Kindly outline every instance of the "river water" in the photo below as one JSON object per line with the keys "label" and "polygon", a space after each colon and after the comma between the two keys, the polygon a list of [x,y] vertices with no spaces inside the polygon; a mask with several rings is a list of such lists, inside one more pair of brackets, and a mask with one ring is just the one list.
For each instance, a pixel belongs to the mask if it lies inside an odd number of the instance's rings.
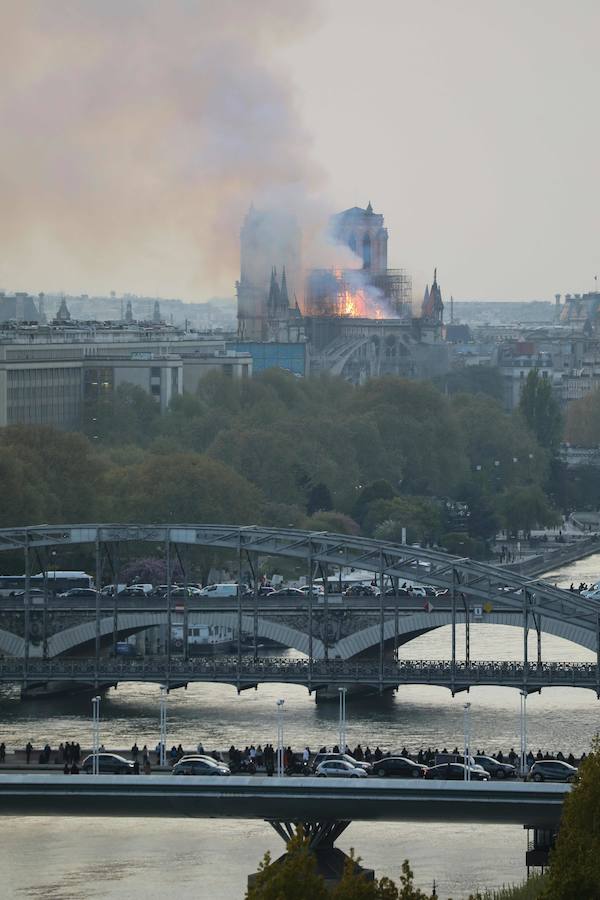
{"label": "river water", "polygon": [[[277,857],[284,845],[265,823],[243,821],[5,818],[0,850],[4,897],[68,900],[164,897],[175,891],[179,899],[236,900],[243,897],[247,875],[255,870],[266,849]],[[475,890],[520,881],[525,875],[525,832],[517,826],[493,826],[398,823],[353,823],[337,844],[346,851],[352,846],[375,873],[398,879],[403,859],[409,858],[420,887],[429,890],[435,878],[439,897],[462,898]],[[237,695],[233,688],[219,685],[196,685],[171,693],[168,700],[169,741],[192,749],[200,739],[206,748],[276,741],[275,700],[285,698],[285,741],[296,749],[333,744],[337,739],[337,707],[333,704],[316,705],[303,687],[269,685]],[[462,745],[464,693],[454,698],[444,689],[424,686],[402,687],[395,695],[375,700],[348,697],[348,742],[393,749]],[[579,753],[589,749],[591,739],[600,728],[600,707],[593,692],[558,687],[528,698],[528,732],[530,748]],[[0,735],[9,747],[72,740],[90,746],[90,700],[73,698],[21,703],[15,690],[0,692]],[[102,741],[107,747],[154,746],[158,738],[158,686],[138,684],[111,690],[102,701]],[[519,693],[509,688],[476,688],[470,691],[472,744],[489,752],[519,746]],[[471,626],[471,655],[473,659],[520,659],[523,639],[519,628]],[[445,628],[412,642],[403,652],[407,658],[450,658],[450,628]],[[600,579],[600,554],[561,570],[551,579],[561,586]],[[593,653],[558,638],[542,636],[544,659],[582,661],[593,659]],[[535,658],[535,638],[532,634],[531,658]]]}

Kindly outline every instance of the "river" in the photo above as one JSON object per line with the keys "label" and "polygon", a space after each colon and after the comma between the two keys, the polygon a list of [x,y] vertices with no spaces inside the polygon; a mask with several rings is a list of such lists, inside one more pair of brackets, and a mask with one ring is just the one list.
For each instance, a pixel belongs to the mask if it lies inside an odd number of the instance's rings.
{"label": "river", "polygon": [[[236,900],[243,897],[247,875],[255,870],[266,849],[276,856],[283,851],[283,843],[265,823],[243,821],[5,818],[0,846],[4,896],[68,900],[164,897],[175,891],[179,899]],[[353,823],[337,843],[344,851],[352,847],[376,873],[398,879],[403,859],[409,858],[419,886],[428,890],[436,879],[439,898],[468,896],[471,891],[519,881],[525,876],[525,832],[517,826],[495,826],[427,824]],[[238,696],[233,688],[219,685],[196,685],[171,693],[168,700],[169,742],[192,748],[200,739],[207,748],[276,741],[275,700],[284,698],[284,738],[296,749],[333,744],[337,738],[337,706],[315,704],[303,687],[266,685]],[[462,745],[464,693],[452,698],[446,689],[414,685],[380,700],[348,698],[348,742],[391,749]],[[20,703],[17,691],[3,690],[0,694],[0,737],[9,747],[74,740],[90,745],[90,700],[76,698]],[[528,698],[528,732],[530,748],[579,753],[587,749],[600,725],[598,700],[591,691],[556,688]],[[109,691],[102,702],[101,737],[106,747],[155,746],[158,736],[158,686],[135,684]],[[489,752],[519,746],[519,694],[509,688],[476,688],[470,691],[472,744]],[[523,649],[520,629],[474,625],[470,628],[472,659],[519,659]],[[449,658],[451,629],[445,628],[412,642],[402,653],[409,658]],[[600,555],[570,565],[551,578],[561,586],[600,579]],[[543,635],[543,655],[546,660],[591,660],[593,653],[558,638]],[[531,655],[535,658],[535,635],[531,636]]]}

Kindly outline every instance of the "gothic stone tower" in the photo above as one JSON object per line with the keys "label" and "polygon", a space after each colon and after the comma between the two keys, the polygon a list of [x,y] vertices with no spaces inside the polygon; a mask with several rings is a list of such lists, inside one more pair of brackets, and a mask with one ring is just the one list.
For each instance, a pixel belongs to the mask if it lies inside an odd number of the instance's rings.
{"label": "gothic stone tower", "polygon": [[238,335],[245,340],[265,340],[268,336],[269,298],[273,265],[286,271],[288,295],[293,305],[296,298],[302,299],[301,234],[299,226],[293,217],[285,213],[255,209],[251,207],[241,228],[241,264],[240,279],[236,284],[238,304]]}
{"label": "gothic stone tower", "polygon": [[388,233],[384,225],[384,215],[374,213],[370,201],[366,209],[355,207],[345,210],[332,218],[332,234],[336,240],[348,246],[362,261],[362,269],[374,275],[384,274],[387,269],[387,249]]}

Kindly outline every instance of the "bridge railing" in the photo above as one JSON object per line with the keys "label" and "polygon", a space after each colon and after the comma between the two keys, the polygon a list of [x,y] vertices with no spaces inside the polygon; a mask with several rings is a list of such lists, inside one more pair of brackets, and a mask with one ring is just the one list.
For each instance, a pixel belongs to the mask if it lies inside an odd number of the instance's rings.
{"label": "bridge railing", "polygon": [[192,681],[223,681],[233,683],[285,682],[306,684],[345,683],[392,684],[429,683],[451,687],[490,684],[538,687],[568,685],[596,686],[598,671],[594,663],[549,662],[524,664],[516,661],[458,661],[454,664],[447,660],[405,660],[387,663],[381,668],[378,662],[338,660],[314,660],[279,657],[224,656],[208,658],[202,657],[190,659],[149,656],[141,658],[30,658],[0,658],[0,681],[79,679],[84,682],[131,680],[150,681],[163,680],[168,683]]}

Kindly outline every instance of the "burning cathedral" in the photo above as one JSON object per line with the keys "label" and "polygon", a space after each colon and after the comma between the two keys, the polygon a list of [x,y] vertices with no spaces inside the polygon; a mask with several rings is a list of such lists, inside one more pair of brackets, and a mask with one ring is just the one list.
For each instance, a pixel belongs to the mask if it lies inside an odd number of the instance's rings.
{"label": "burning cathedral", "polygon": [[238,305],[238,340],[242,342],[305,342],[311,371],[328,371],[358,383],[375,375],[396,374],[406,377],[430,377],[448,370],[448,356],[442,333],[443,305],[437,277],[427,292],[418,316],[413,315],[411,279],[405,269],[388,269],[388,234],[383,215],[375,212],[370,202],[366,208],[353,207],[334,216],[329,224],[332,243],[351,252],[345,254],[353,263],[348,266],[305,270],[302,263],[302,235],[297,222],[288,214],[249,209],[241,230],[241,273],[236,285]]}

